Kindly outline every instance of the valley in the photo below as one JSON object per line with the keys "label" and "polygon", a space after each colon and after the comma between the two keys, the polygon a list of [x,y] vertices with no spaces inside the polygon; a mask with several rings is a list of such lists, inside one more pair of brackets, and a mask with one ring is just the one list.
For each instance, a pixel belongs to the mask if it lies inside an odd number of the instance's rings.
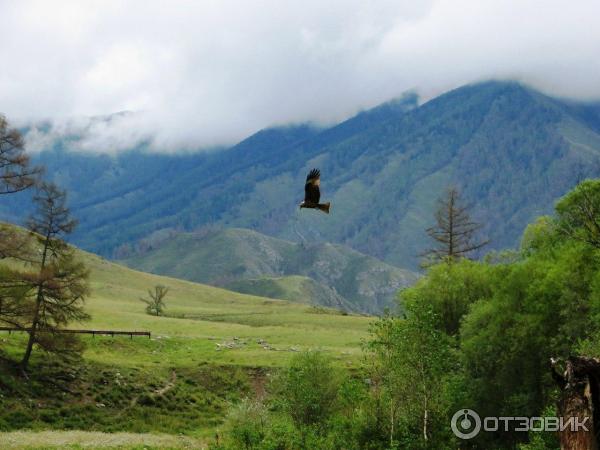
{"label": "valley", "polygon": [[[516,409],[525,414],[557,413],[555,399],[561,393],[548,374],[548,358],[599,355],[597,227],[600,167],[600,105],[550,97],[516,82],[492,81],[464,86],[422,103],[410,93],[327,128],[303,124],[264,129],[231,147],[168,154],[151,152],[143,143],[126,151],[81,152],[76,149],[80,134],[55,135],[33,161],[46,167],[48,179],[69,190],[69,205],[81,224],[67,241],[78,248],[73,259],[61,239],[49,240],[52,233],[11,233],[13,225],[2,228],[0,314],[5,323],[16,323],[26,332],[0,332],[0,448],[209,448],[213,449],[264,448],[395,448],[428,447],[429,440],[452,449],[459,443],[448,426],[448,417],[468,400],[483,413]],[[151,332],[151,337],[87,336],[71,343],[73,354],[43,347],[63,339],[51,330],[64,327]],[[482,434],[473,448],[556,448],[556,435],[539,438],[510,431],[500,438]],[[306,172],[316,166],[322,170],[322,198],[332,203],[331,215],[298,208]],[[2,197],[0,219],[21,225],[33,210],[32,189]],[[28,373],[19,364],[33,322],[48,311],[52,314],[34,345]],[[480,251],[459,253],[451,236],[469,236],[463,244],[489,238],[490,244]],[[158,285],[169,289],[156,315],[147,302]],[[466,210],[474,215],[460,218],[478,235],[443,227]],[[440,202],[450,186],[457,186],[462,206]],[[422,269],[422,253],[435,244],[441,257]],[[60,206],[65,196],[41,183],[37,191],[54,192]],[[64,214],[63,234],[68,235],[74,225]],[[22,128],[25,134],[45,131],[32,124]],[[41,210],[53,215],[54,199]],[[20,244],[19,236],[28,236],[33,244]],[[81,311],[69,307],[84,300]],[[90,314],[89,322],[72,319]]]}
{"label": "valley", "polygon": [[[361,343],[367,336],[371,317],[342,313],[337,310],[242,294],[214,287],[132,270],[85,252],[76,255],[91,269],[91,294],[85,304],[92,321],[73,325],[78,328],[134,331],[151,330],[152,338],[117,336],[85,336],[83,361],[74,368],[57,360],[50,360],[34,355],[35,370],[26,384],[4,358],[18,359],[23,348],[24,334],[0,332],[1,397],[0,432],[24,427],[31,432],[0,433],[0,447],[5,448],[38,448],[41,443],[68,442],[68,446],[118,443],[126,448],[142,445],[158,446],[169,445],[196,448],[215,435],[230,403],[263,390],[269,374],[286,365],[290,358],[299,352],[318,349],[332,356],[342,368],[358,368],[361,356]],[[140,299],[158,283],[169,287],[164,317],[148,316]],[[50,431],[80,429],[91,433]],[[106,432],[122,431],[108,440]],[[171,435],[180,433],[188,436],[177,438]],[[48,376],[56,381],[49,384]]]}

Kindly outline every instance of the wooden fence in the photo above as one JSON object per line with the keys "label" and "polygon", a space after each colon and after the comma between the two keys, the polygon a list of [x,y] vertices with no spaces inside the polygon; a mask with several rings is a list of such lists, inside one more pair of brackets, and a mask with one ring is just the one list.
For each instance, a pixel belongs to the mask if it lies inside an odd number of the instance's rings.
{"label": "wooden fence", "polygon": [[[114,337],[116,335],[128,335],[132,340],[134,336],[146,336],[151,339],[151,332],[147,331],[127,331],[105,330],[86,330],[64,329],[59,329],[57,330],[38,330],[38,332],[51,332],[55,333],[78,334],[91,334],[94,338],[96,334],[97,335],[109,335]],[[28,332],[31,330],[29,328],[7,327],[0,327],[0,331],[8,331],[9,335],[13,332]]]}

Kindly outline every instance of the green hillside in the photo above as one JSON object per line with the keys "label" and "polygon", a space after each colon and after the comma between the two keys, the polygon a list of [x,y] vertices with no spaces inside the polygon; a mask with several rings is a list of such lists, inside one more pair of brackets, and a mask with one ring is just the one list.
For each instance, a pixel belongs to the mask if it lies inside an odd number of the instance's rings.
{"label": "green hillside", "polygon": [[[24,381],[10,361],[17,361],[24,352],[25,334],[0,332],[0,448],[77,448],[83,447],[98,448],[109,444],[116,448],[196,448],[203,446],[207,437],[212,438],[231,404],[246,396],[261,395],[271,371],[286,365],[292,356],[303,350],[320,349],[331,355],[341,367],[357,367],[361,357],[361,344],[368,334],[371,317],[342,314],[336,310],[238,293],[211,286],[136,271],[110,262],[93,254],[78,252],[79,256],[91,270],[91,294],[86,303],[86,311],[93,317],[88,323],[71,323],[70,328],[133,331],[150,331],[153,337],[99,336],[82,336],[86,346],[81,363],[66,365],[55,359],[44,357],[41,350],[34,351],[29,379]],[[149,316],[139,298],[146,296],[147,290],[158,284],[169,286],[164,317]],[[301,279],[297,287],[304,289]]]}
{"label": "green hillside", "polygon": [[[347,356],[359,351],[360,339],[365,335],[370,319],[366,317],[342,315],[333,311],[321,311],[305,305],[241,294],[210,286],[139,272],[107,261],[95,255],[82,252],[85,262],[91,269],[92,294],[87,303],[87,309],[93,318],[85,327],[100,329],[151,330],[155,340],[160,336],[184,342],[186,347],[165,354],[160,364],[195,364],[202,362],[259,365],[280,365],[286,360],[285,352],[267,351],[255,341],[262,340],[282,350],[287,350],[291,347],[302,348],[322,347],[338,354]],[[167,300],[167,317],[154,317],[146,314],[139,298],[145,296],[147,290],[157,284],[163,284],[170,288]],[[118,362],[132,367],[151,363],[143,352],[137,352],[133,355],[112,355]],[[216,344],[230,340],[234,337],[248,340],[248,346],[218,352]],[[93,359],[97,356],[94,349],[87,356]]]}
{"label": "green hillside", "polygon": [[[86,310],[92,317],[91,321],[76,326],[92,329],[131,330],[147,330],[152,332],[152,339],[144,347],[155,348],[161,338],[183,343],[181,350],[176,347],[161,359],[161,364],[191,365],[203,362],[258,366],[275,366],[285,363],[288,349],[324,348],[351,362],[351,355],[359,353],[360,339],[365,336],[371,317],[343,314],[335,309],[315,308],[311,305],[239,293],[203,284],[141,272],[113,263],[93,254],[78,250],[77,255],[91,271],[91,294],[86,303]],[[133,367],[154,364],[145,352],[137,350],[131,354],[104,354],[100,348],[91,347],[86,356],[92,359],[108,357],[111,362]],[[139,299],[147,296],[147,291],[159,284],[169,287],[165,317],[157,317],[146,314],[145,305]],[[303,277],[287,277],[279,284],[285,292],[297,293],[306,289]],[[218,343],[229,341],[234,337],[246,340],[248,345],[233,348],[226,352],[219,351]],[[259,340],[280,351],[266,351]]]}
{"label": "green hillside", "polygon": [[[397,268],[343,246],[324,243],[305,243],[301,244],[274,238],[247,229],[220,229],[210,228],[196,233],[176,233],[163,239],[151,238],[141,244],[146,249],[138,254],[123,261],[128,265],[141,270],[219,286],[225,286],[236,291],[317,304],[356,311],[378,313],[387,307],[395,308],[395,295],[399,289],[413,283],[417,277],[415,273]],[[303,278],[288,278],[296,275]]]}

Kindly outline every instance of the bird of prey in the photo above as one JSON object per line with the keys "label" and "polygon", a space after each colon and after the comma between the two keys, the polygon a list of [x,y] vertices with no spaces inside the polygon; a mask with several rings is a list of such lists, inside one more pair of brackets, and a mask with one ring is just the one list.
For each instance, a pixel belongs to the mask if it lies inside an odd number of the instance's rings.
{"label": "bird of prey", "polygon": [[299,204],[300,208],[311,208],[318,209],[328,214],[330,210],[330,202],[319,204],[320,198],[320,171],[317,169],[312,169],[307,176],[305,187],[305,199]]}

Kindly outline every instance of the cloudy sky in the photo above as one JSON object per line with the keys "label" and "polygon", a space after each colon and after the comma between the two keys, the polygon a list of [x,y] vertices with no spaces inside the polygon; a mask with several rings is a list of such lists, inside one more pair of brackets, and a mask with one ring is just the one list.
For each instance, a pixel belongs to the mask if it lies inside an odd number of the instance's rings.
{"label": "cloudy sky", "polygon": [[[110,152],[131,146],[140,139],[150,140],[156,150],[192,149],[232,143],[266,126],[296,122],[332,123],[414,88],[426,99],[462,84],[488,78],[511,78],[523,81],[552,94],[583,99],[600,99],[600,0],[398,0],[394,1],[314,0],[118,1],[55,1],[0,0],[0,111],[16,124],[49,119],[54,125],[53,134],[85,128],[87,137],[81,148]],[[135,112],[114,117],[110,122],[87,119],[122,111]],[[31,136],[30,142],[44,143],[41,135]]]}

